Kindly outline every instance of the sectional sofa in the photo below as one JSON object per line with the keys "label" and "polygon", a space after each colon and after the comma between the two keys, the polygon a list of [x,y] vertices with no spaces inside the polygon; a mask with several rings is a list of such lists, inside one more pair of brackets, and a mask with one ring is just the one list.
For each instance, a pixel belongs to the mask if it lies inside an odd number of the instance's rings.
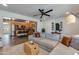
{"label": "sectional sofa", "polygon": [[[31,36],[30,39],[31,40],[32,40],[38,44],[39,46],[39,50],[40,50],[38,54],[39,55],[70,55],[79,54],[79,51],[75,49],[70,46],[69,45],[68,43],[66,44],[60,41],[53,40],[46,38],[36,38]],[[23,50],[24,46],[24,43],[20,44],[19,44],[9,48],[3,48],[3,51],[0,51],[0,54],[3,55],[26,55],[24,52],[24,48]],[[68,39],[68,41],[69,41],[69,40]],[[66,45],[67,45],[67,46],[66,47]]]}
{"label": "sectional sofa", "polygon": [[[46,38],[41,38],[41,37],[40,38],[37,38],[32,36],[29,36],[29,40],[31,40],[37,43],[37,44],[39,44],[40,47],[49,52],[50,55],[74,55],[74,54],[79,54],[79,51],[73,48],[68,43],[68,42],[67,43],[68,46],[67,46],[61,42],[62,41],[62,38],[60,40],[54,40],[50,38],[49,40],[49,37],[47,38],[47,35]],[[71,43],[70,41],[69,43]],[[63,40],[66,41],[66,40]],[[62,37],[64,37],[62,36]],[[69,40],[68,40],[69,41]],[[71,40],[72,41],[72,40]]]}

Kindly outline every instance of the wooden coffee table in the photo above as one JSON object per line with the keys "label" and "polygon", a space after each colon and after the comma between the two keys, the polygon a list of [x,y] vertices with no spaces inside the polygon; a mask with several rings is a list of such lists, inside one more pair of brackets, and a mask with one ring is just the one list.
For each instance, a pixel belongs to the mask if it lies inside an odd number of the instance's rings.
{"label": "wooden coffee table", "polygon": [[34,43],[33,44],[28,41],[29,42],[25,42],[24,45],[24,52],[28,55],[37,55],[39,53],[39,49],[38,44]]}

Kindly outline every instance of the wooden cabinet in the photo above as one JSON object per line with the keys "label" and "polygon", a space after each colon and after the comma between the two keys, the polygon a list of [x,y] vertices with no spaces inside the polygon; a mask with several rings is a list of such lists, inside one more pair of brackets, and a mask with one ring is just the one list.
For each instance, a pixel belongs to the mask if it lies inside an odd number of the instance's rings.
{"label": "wooden cabinet", "polygon": [[33,21],[25,22],[27,21],[22,22],[14,21],[11,23],[14,24],[15,28],[15,36],[26,36],[34,34],[32,33],[35,32],[37,29],[37,23]]}

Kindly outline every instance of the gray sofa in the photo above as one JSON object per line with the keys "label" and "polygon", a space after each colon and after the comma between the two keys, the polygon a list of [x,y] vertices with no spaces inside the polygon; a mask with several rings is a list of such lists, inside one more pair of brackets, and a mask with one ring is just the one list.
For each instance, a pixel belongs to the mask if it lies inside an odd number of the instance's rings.
{"label": "gray sofa", "polygon": [[57,45],[58,41],[59,40],[48,39],[50,38],[46,36],[46,38],[42,37],[38,38],[32,36],[34,35],[30,35],[29,38],[30,41],[34,41],[35,43],[39,44],[39,46],[49,52]]}
{"label": "gray sofa", "polygon": [[55,48],[48,54],[53,55],[73,55],[78,54],[79,56],[79,51],[75,49],[70,46],[68,47],[59,42]]}
{"label": "gray sofa", "polygon": [[54,37],[54,36],[50,34],[51,35],[47,34],[44,36],[46,37],[42,37],[38,38],[31,36],[33,35],[29,36],[29,40],[31,40],[39,44],[40,47],[49,52],[50,55],[74,55],[75,53],[79,54],[79,51],[75,49],[70,46],[71,47],[67,47],[60,42],[61,41],[63,36],[62,35],[61,39],[58,39],[58,37]]}

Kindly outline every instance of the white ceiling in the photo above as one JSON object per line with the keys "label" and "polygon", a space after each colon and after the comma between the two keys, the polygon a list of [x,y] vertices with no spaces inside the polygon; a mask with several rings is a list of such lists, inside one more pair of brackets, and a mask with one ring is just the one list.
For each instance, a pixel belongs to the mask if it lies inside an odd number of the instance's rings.
{"label": "white ceiling", "polygon": [[[4,7],[3,5],[0,5],[0,9],[2,10],[6,10],[7,11],[21,14],[27,16],[33,17],[33,15],[35,15],[41,13],[37,10],[40,9],[45,9],[46,11],[52,9],[53,9],[53,12],[47,13],[51,15],[50,19],[51,18],[55,18],[54,19],[61,17],[65,14],[65,12],[69,11],[75,13],[75,14],[79,13],[79,5],[75,5],[65,4],[9,4],[8,7]],[[40,16],[36,16],[36,17],[33,18],[40,18]],[[47,18],[49,18],[48,16]]]}

